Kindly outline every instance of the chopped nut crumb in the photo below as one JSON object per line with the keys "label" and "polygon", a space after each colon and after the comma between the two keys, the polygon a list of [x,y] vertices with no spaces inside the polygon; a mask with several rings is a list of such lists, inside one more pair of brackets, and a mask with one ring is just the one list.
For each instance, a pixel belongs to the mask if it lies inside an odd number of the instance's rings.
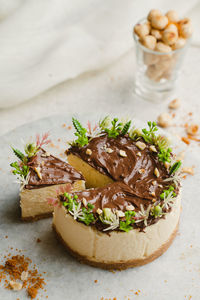
{"label": "chopped nut crumb", "polygon": [[158,178],[160,175],[160,174],[157,168],[155,168],[154,171],[155,176]]}
{"label": "chopped nut crumb", "polygon": [[140,157],[142,156],[141,152],[137,152],[136,155]]}
{"label": "chopped nut crumb", "polygon": [[168,169],[169,169],[170,165],[170,163],[166,161],[164,163],[165,168]]}
{"label": "chopped nut crumb", "polygon": [[87,201],[84,197],[82,200],[84,206],[87,207]]}
{"label": "chopped nut crumb", "polygon": [[110,154],[111,153],[114,151],[110,148],[106,148],[105,151]]}
{"label": "chopped nut crumb", "polygon": [[21,280],[23,281],[27,280],[28,276],[28,272],[27,271],[23,271],[21,274]]}
{"label": "chopped nut crumb", "polygon": [[97,212],[99,215],[102,214],[103,211],[99,208],[98,207]]}
{"label": "chopped nut crumb", "polygon": [[153,197],[152,202],[156,202],[156,198],[154,198]]}
{"label": "chopped nut crumb", "polygon": [[186,128],[186,132],[190,135],[197,135],[199,127],[198,126],[198,125],[193,124],[191,125]]}
{"label": "chopped nut crumb", "polygon": [[180,107],[181,102],[179,98],[177,98],[175,99],[170,102],[168,107],[171,109],[176,109]]}
{"label": "chopped nut crumb", "polygon": [[86,151],[87,156],[88,155],[91,155],[92,154],[92,150],[88,148]]}
{"label": "chopped nut crumb", "polygon": [[172,124],[172,117],[167,113],[163,113],[159,115],[157,121],[158,121],[158,125],[161,127],[165,128],[171,126]]}
{"label": "chopped nut crumb", "polygon": [[182,173],[186,173],[192,175],[194,175],[194,167],[183,167],[181,171]]}
{"label": "chopped nut crumb", "polygon": [[121,157],[127,157],[127,155],[125,151],[124,150],[120,150],[119,153]]}
{"label": "chopped nut crumb", "polygon": [[149,149],[153,152],[157,152],[156,147],[153,145],[151,145]]}
{"label": "chopped nut crumb", "polygon": [[152,183],[154,186],[158,183],[154,180]]}
{"label": "chopped nut crumb", "polygon": [[35,167],[34,169],[38,176],[40,180],[42,179],[41,168],[39,167]]}
{"label": "chopped nut crumb", "polygon": [[117,210],[116,213],[117,216],[120,217],[124,217],[125,215],[125,213],[123,211],[119,210]]}
{"label": "chopped nut crumb", "polygon": [[139,171],[137,171],[141,174],[144,174],[145,173],[145,169],[139,169]]}
{"label": "chopped nut crumb", "polygon": [[9,283],[11,288],[16,291],[18,291],[22,289],[22,283],[14,281],[10,281]]}
{"label": "chopped nut crumb", "polygon": [[189,139],[185,137],[182,137],[181,139],[185,144],[189,145],[190,143]]}
{"label": "chopped nut crumb", "polygon": [[146,144],[142,142],[138,141],[137,143],[136,141],[136,145],[140,150],[144,150],[146,148]]}
{"label": "chopped nut crumb", "polygon": [[152,192],[151,194],[154,198],[156,196],[155,192]]}
{"label": "chopped nut crumb", "polygon": [[135,209],[136,208],[132,205],[128,205],[127,207],[126,205],[126,210],[131,211]]}

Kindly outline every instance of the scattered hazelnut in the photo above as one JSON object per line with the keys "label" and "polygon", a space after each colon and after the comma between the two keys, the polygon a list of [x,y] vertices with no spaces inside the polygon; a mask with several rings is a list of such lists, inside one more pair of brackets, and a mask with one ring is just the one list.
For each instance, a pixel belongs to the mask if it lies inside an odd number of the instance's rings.
{"label": "scattered hazelnut", "polygon": [[154,198],[153,197],[152,202],[156,202],[156,198]]}
{"label": "scattered hazelnut", "polygon": [[92,153],[91,149],[88,148],[86,151],[87,156],[88,155],[91,155]]}
{"label": "scattered hazelnut", "polygon": [[172,48],[170,46],[163,44],[165,43],[159,42],[156,44],[155,51],[156,51],[164,53],[168,53],[172,51]]}
{"label": "scattered hazelnut", "polygon": [[159,115],[157,121],[158,121],[158,125],[161,127],[165,128],[171,126],[172,124],[172,117],[167,113],[163,113]]}
{"label": "scattered hazelnut", "polygon": [[176,109],[180,107],[181,102],[179,98],[177,98],[173,100],[169,103],[168,107],[171,109]]}
{"label": "scattered hazelnut", "polygon": [[179,21],[178,13],[176,11],[172,10],[168,11],[166,14],[167,19],[168,17],[169,22],[176,23]]}
{"label": "scattered hazelnut", "polygon": [[134,32],[141,38],[142,38],[149,34],[150,30],[150,25],[149,23],[146,23],[142,24],[136,24],[134,28]]}
{"label": "scattered hazelnut", "polygon": [[156,147],[153,145],[152,145],[149,147],[150,151],[155,152],[157,152]]}
{"label": "scattered hazelnut", "polygon": [[152,50],[154,50],[156,45],[156,39],[155,37],[151,35],[146,35],[148,36],[144,36],[141,40],[141,42],[143,45],[144,46],[149,49]]}
{"label": "scattered hazelnut", "polygon": [[198,125],[193,124],[189,126],[186,128],[187,133],[190,135],[197,135],[199,127],[198,126]]}
{"label": "scattered hazelnut", "polygon": [[166,16],[160,15],[156,15],[152,17],[151,20],[151,24],[153,28],[157,29],[162,30],[167,26],[168,22],[168,18]]}
{"label": "scattered hazelnut", "polygon": [[128,205],[127,207],[126,205],[126,210],[131,211],[135,209],[136,208],[132,205]]}
{"label": "scattered hazelnut", "polygon": [[162,15],[161,11],[157,9],[152,9],[149,13],[147,17],[147,18],[150,22],[152,19],[153,18],[158,15]]}
{"label": "scattered hazelnut", "polygon": [[152,183],[154,186],[158,183],[154,180]]}
{"label": "scattered hazelnut", "polygon": [[159,171],[156,167],[154,170],[154,175],[158,178],[160,175]]}
{"label": "scattered hazelnut", "polygon": [[146,148],[146,144],[142,142],[138,141],[137,143],[136,141],[136,145],[140,150],[144,150]]}
{"label": "scattered hazelnut", "polygon": [[18,291],[22,289],[22,283],[17,282],[13,281],[10,281],[9,284],[12,289],[16,291]]}
{"label": "scattered hazelnut", "polygon": [[119,152],[120,156],[125,157],[127,157],[127,155],[125,151],[124,150],[120,150]]}
{"label": "scattered hazelnut", "polygon": [[151,194],[154,198],[156,196],[155,192],[152,192]]}
{"label": "scattered hazelnut", "polygon": [[181,20],[180,20],[178,24],[179,26],[179,32],[181,37],[182,35],[182,37],[187,39],[188,38],[192,35],[193,31],[192,25],[190,20],[189,18],[185,18]]}

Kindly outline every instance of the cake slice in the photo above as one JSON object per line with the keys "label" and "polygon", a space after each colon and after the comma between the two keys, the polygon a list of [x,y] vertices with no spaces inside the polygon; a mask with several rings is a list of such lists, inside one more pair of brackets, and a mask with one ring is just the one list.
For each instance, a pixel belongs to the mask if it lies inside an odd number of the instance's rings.
{"label": "cake slice", "polygon": [[60,191],[71,190],[77,191],[85,188],[85,182],[83,176],[67,163],[46,152],[41,146],[48,143],[47,136],[42,143],[39,140],[35,143],[30,143],[25,146],[25,154],[16,149],[12,149],[20,160],[19,162],[15,162],[10,165],[14,168],[13,173],[18,176],[21,185],[20,192],[21,219],[27,221],[32,221],[51,216],[53,211],[53,206],[48,199],[56,196]]}

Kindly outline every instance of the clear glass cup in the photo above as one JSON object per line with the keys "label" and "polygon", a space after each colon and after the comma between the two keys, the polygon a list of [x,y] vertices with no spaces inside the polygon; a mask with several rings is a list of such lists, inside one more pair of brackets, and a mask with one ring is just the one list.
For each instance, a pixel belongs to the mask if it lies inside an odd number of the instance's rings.
{"label": "clear glass cup", "polygon": [[[189,38],[186,42],[185,46],[181,48],[172,51],[168,53],[159,52],[149,49],[145,47],[141,44],[137,35],[133,31],[133,36],[135,41],[136,47],[136,70],[134,88],[135,93],[140,96],[147,100],[158,101],[167,97],[172,93],[175,88],[177,81],[183,62],[184,56],[189,44]],[[145,18],[138,23],[143,23],[147,20]]]}

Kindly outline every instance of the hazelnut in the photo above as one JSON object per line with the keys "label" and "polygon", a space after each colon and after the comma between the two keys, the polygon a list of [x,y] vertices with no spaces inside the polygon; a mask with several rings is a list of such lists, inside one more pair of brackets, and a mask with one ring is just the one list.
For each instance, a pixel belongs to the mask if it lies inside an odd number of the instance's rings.
{"label": "hazelnut", "polygon": [[148,20],[151,21],[153,17],[154,17],[158,15],[162,15],[161,11],[157,9],[152,9],[149,13],[147,17]]}
{"label": "hazelnut", "polygon": [[169,22],[176,23],[179,21],[178,13],[174,10],[171,10],[166,13],[166,17],[168,18]]}
{"label": "hazelnut", "polygon": [[174,50],[179,49],[184,47],[186,43],[186,39],[185,39],[181,37],[179,37],[175,43],[175,44],[172,45],[172,49]]}
{"label": "hazelnut", "polygon": [[156,67],[158,65],[156,64],[157,65],[152,65],[148,66],[147,71],[146,69],[146,74],[149,79],[155,81],[159,81],[163,73],[163,70],[160,69]]}
{"label": "hazelnut", "polygon": [[177,27],[173,24],[171,24],[163,31],[162,35],[162,39],[165,44],[170,45],[174,44],[177,41],[178,37],[178,31]]}
{"label": "hazelnut", "polygon": [[159,59],[158,55],[150,53],[144,52],[143,54],[143,58],[144,64],[148,66],[148,65],[152,65],[157,63],[159,60]]}
{"label": "hazelnut", "polygon": [[83,197],[82,202],[85,207],[87,207],[87,202],[86,198],[84,198]]}
{"label": "hazelnut", "polygon": [[171,109],[175,109],[179,108],[181,103],[180,99],[177,98],[173,100],[169,103],[168,107]]}
{"label": "hazelnut", "polygon": [[141,38],[142,38],[149,34],[150,30],[150,25],[149,23],[146,23],[142,24],[136,24],[134,27],[134,32]]}
{"label": "hazelnut", "polygon": [[146,35],[148,36],[143,37],[141,40],[142,45],[151,50],[154,50],[156,45],[156,39],[155,37],[151,35]]}
{"label": "hazelnut", "polygon": [[160,31],[156,29],[154,29],[152,28],[150,32],[152,36],[153,36],[158,40],[160,40],[162,37],[162,35]]}
{"label": "hazelnut", "polygon": [[159,115],[158,118],[158,124],[159,126],[164,128],[168,127],[172,125],[172,117],[167,113],[163,113]]}
{"label": "hazelnut", "polygon": [[103,211],[99,208],[98,207],[97,212],[99,215],[102,214]]}
{"label": "hazelnut", "polygon": [[160,30],[162,30],[167,26],[168,22],[168,18],[166,16],[160,15],[156,15],[152,17],[151,20],[151,24],[153,28]]}
{"label": "hazelnut", "polygon": [[190,20],[189,18],[185,18],[179,21],[181,22],[178,23],[179,27],[179,30],[180,36],[186,39],[190,37],[192,35],[193,31],[192,25]]}
{"label": "hazelnut", "polygon": [[167,45],[163,44],[165,43],[159,42],[156,44],[155,51],[156,51],[164,53],[168,53],[172,51],[171,47]]}
{"label": "hazelnut", "polygon": [[181,171],[182,173],[186,173],[192,175],[194,175],[194,168],[192,167],[183,167]]}
{"label": "hazelnut", "polygon": [[111,153],[114,151],[110,148],[106,148],[105,151],[110,154]]}
{"label": "hazelnut", "polygon": [[151,145],[149,149],[153,152],[157,152],[156,147],[153,145]]}
{"label": "hazelnut", "polygon": [[118,211],[117,209],[116,214],[120,219],[120,217],[124,217],[125,215],[125,213],[123,211],[119,210]]}

